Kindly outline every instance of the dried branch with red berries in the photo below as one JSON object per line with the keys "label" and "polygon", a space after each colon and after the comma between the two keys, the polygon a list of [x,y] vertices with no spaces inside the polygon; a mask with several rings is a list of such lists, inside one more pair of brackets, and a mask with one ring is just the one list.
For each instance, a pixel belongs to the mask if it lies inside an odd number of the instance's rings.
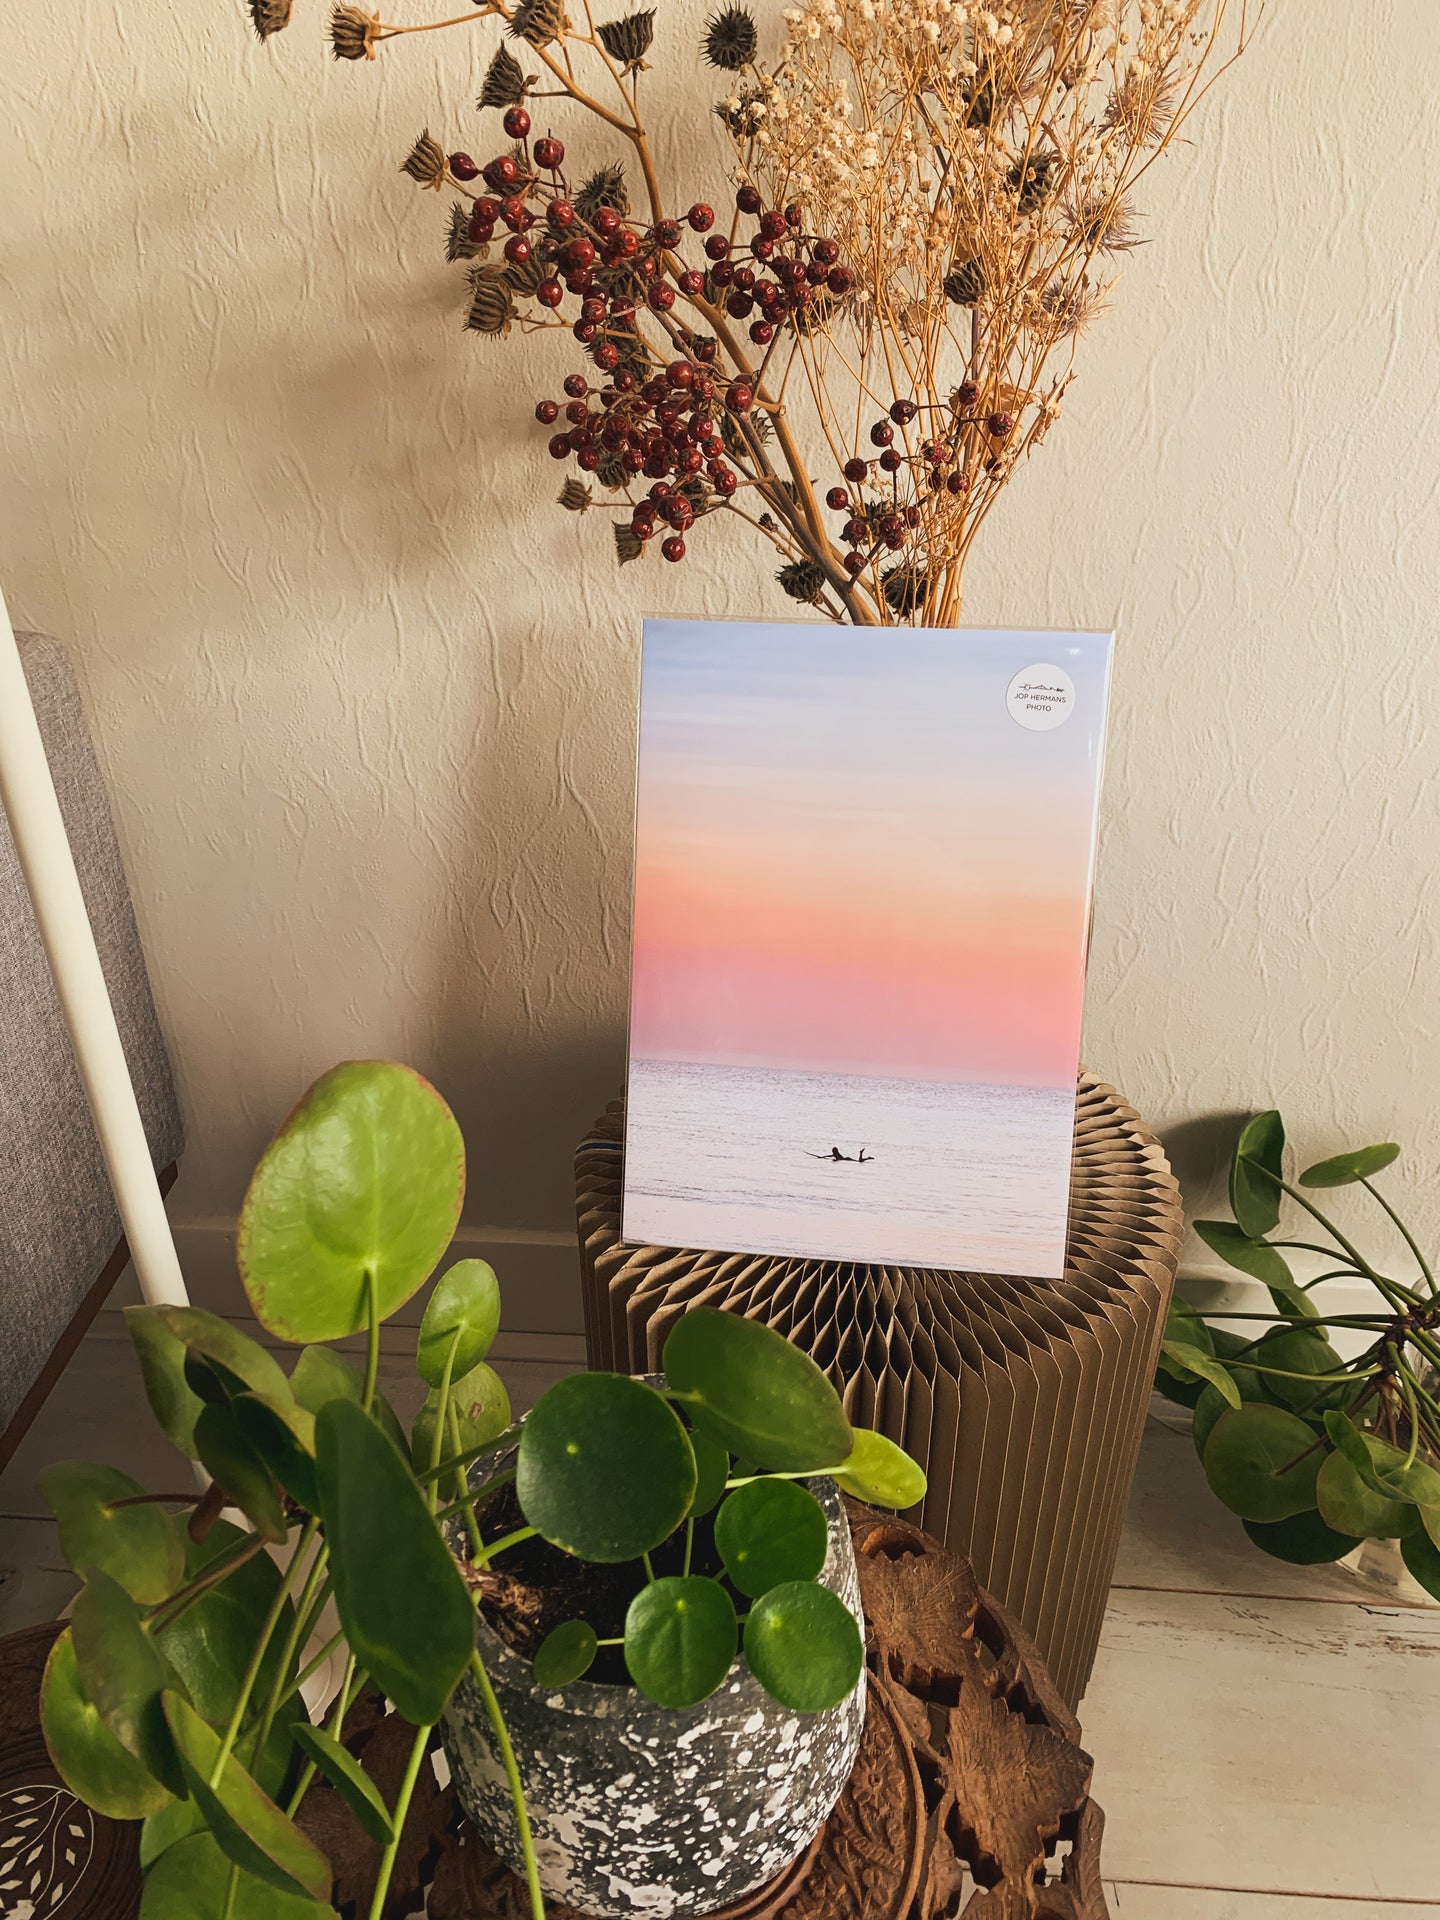
{"label": "dried branch with red berries", "polygon": [[[407,33],[502,23],[477,106],[501,113],[506,147],[480,163],[422,133],[402,167],[422,187],[454,190],[446,251],[470,276],[466,326],[483,336],[563,328],[584,354],[558,399],[536,406],[552,458],[579,470],[563,482],[560,504],[581,511],[603,496],[622,511],[613,528],[619,562],[640,559],[657,539],[666,561],[681,562],[699,521],[740,517],[776,551],[783,592],[841,622],[955,624],[970,546],[1008,480],[1059,415],[1080,336],[1105,306],[1117,256],[1137,243],[1135,191],[1216,79],[1248,44],[1265,0],[810,0],[786,10],[779,60],[762,62],[758,25],[744,5],[728,4],[709,21],[700,50],[731,89],[716,107],[733,149],[722,214],[706,203],[669,215],[639,102],[657,18],[652,8],[597,22],[589,0],[576,22],[560,0],[486,0],[461,17],[400,26],[348,3],[334,6],[329,34],[336,59],[360,60]],[[569,171],[563,142],[533,127],[539,101],[563,95],[628,144],[628,160]],[[262,39],[289,22],[290,0],[250,0]],[[525,72],[516,45],[544,70]]]}

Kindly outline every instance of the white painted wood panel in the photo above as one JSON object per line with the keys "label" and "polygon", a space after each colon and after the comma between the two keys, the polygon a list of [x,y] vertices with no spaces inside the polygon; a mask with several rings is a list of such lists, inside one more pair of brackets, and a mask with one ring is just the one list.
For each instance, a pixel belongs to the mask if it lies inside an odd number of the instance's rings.
{"label": "white painted wood panel", "polygon": [[1141,1885],[1107,1880],[1105,1884],[1112,1920],[1440,1920],[1440,1903],[1378,1902],[1369,1895],[1360,1900],[1289,1894],[1268,1894],[1220,1889]]}
{"label": "white painted wood panel", "polygon": [[1095,1792],[1107,1815],[1104,1866],[1116,1879],[1261,1888],[1365,1899],[1432,1900],[1440,1886],[1440,1823],[1421,1813],[1413,1792],[1440,1765],[1440,1613],[1315,1602],[1118,1591],[1112,1597],[1093,1680],[1082,1709],[1085,1744],[1096,1759]]}

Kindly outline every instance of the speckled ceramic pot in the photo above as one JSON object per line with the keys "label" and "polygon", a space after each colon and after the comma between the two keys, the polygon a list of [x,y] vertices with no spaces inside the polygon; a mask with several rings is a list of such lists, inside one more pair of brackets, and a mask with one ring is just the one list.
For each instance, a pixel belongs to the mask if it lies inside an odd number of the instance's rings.
{"label": "speckled ceramic pot", "polygon": [[[804,1850],[829,1814],[853,1768],[864,1717],[864,1676],[850,1700],[812,1716],[781,1708],[739,1658],[717,1692],[692,1710],[662,1710],[632,1688],[581,1682],[548,1692],[535,1687],[529,1662],[513,1653],[480,1621],[480,1647],[514,1745],[528,1807],[542,1884],[547,1894],[601,1920],[643,1915],[659,1920],[709,1913],[770,1880]],[[479,1693],[468,1675],[454,1695],[443,1725],[444,1745],[460,1800],[489,1844],[518,1871],[523,1871],[508,1786]],[[829,1520],[829,1552],[820,1578],[863,1620],[848,1526],[833,1480],[808,1481]],[[476,1464],[476,1475],[494,1473],[504,1454]]]}

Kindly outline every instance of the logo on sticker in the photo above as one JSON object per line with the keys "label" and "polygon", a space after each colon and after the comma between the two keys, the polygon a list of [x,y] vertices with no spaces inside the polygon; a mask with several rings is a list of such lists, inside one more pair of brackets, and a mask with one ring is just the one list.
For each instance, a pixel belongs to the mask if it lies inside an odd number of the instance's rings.
{"label": "logo on sticker", "polygon": [[1009,713],[1018,724],[1028,730],[1049,731],[1062,725],[1074,711],[1075,689],[1072,679],[1063,668],[1047,663],[1037,663],[1018,672],[1009,683],[1006,700]]}

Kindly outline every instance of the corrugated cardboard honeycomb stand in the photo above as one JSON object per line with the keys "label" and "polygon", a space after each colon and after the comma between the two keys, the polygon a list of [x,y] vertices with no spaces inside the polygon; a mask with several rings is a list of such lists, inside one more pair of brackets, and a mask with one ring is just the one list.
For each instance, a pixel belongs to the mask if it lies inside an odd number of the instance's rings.
{"label": "corrugated cardboard honeycomb stand", "polygon": [[592,1368],[656,1371],[668,1328],[687,1307],[704,1304],[760,1318],[809,1351],[833,1379],[853,1420],[885,1431],[925,1465],[930,1492],[915,1521],[972,1561],[978,1578],[1032,1634],[1065,1701],[1077,1704],[1091,1669],[1130,1488],[1183,1227],[1179,1193],[1159,1144],[1114,1089],[1083,1073],[1078,1088],[1066,1271],[1059,1282],[620,1244],[623,1106],[614,1102],[576,1152],[577,1203],[588,1360]]}

